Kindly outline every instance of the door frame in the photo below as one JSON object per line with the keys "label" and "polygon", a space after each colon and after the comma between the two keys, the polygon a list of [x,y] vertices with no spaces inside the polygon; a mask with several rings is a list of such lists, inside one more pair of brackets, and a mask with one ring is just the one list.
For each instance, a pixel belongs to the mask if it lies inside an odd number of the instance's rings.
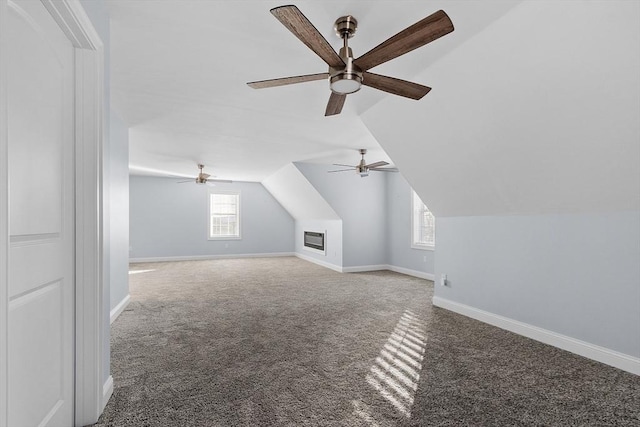
{"label": "door frame", "polygon": [[[96,422],[113,391],[112,377],[103,378],[109,364],[109,311],[104,309],[104,295],[109,285],[103,281],[103,169],[104,55],[103,44],[79,0],[40,0],[74,46],[75,62],[75,113],[74,159],[75,181],[75,305],[74,327],[75,343],[74,400],[75,425],[80,426]],[[0,0],[0,425],[8,425],[8,386],[6,381],[8,372],[8,337],[9,199],[7,119],[7,47],[8,40],[6,28],[9,0]]]}

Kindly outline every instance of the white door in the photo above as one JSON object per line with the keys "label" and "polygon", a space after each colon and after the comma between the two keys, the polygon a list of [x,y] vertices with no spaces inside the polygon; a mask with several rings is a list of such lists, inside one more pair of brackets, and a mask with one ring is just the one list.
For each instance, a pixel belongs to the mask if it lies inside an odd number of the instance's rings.
{"label": "white door", "polygon": [[74,136],[74,51],[72,45],[40,1],[10,0],[8,4],[7,34],[8,74],[9,228],[10,239],[9,263],[8,378],[8,426],[73,426],[74,402],[73,388],[74,338],[73,324],[74,312],[74,169],[73,158]]}

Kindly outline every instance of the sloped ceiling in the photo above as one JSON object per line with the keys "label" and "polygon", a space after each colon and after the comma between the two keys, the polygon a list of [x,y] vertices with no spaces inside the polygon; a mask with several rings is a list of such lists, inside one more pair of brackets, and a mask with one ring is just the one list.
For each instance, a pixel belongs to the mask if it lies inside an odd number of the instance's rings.
{"label": "sloped ceiling", "polygon": [[[248,88],[245,82],[326,71],[326,65],[272,16],[268,10],[283,3],[274,1],[239,1],[107,0],[111,18],[111,82],[112,104],[130,128],[130,168],[132,173],[145,174],[194,176],[197,162],[205,163],[207,172],[224,179],[261,181],[287,164],[296,161],[355,164],[360,159],[356,149],[367,147],[370,159],[391,161],[359,117],[366,111],[391,95],[366,87],[348,98],[341,116],[325,118],[323,114],[330,93],[325,80],[284,87],[259,90]],[[375,68],[375,72],[410,80],[481,31],[518,3],[513,1],[345,1],[297,1],[296,5],[337,49],[341,43],[333,31],[333,23],[340,15],[353,14],[360,24],[351,43],[355,56],[359,56],[399,31],[442,8],[449,14],[456,28],[454,32],[422,48]],[[438,89],[428,74],[418,82]],[[414,108],[424,101],[401,100]],[[395,119],[394,115],[384,119],[393,128]]]}
{"label": "sloped ceiling", "polygon": [[420,81],[428,79],[436,87],[416,109],[388,97],[363,114],[363,121],[436,216],[599,212],[640,210],[640,1],[574,1],[560,2],[528,1],[521,4],[415,78]]}
{"label": "sloped ceiling", "polygon": [[342,219],[303,174],[293,163],[285,166],[264,180],[263,184],[267,189],[295,220],[338,220]]}
{"label": "sloped ceiling", "polygon": [[108,1],[111,16],[112,102],[130,128],[130,165],[132,173],[194,175],[196,162],[204,163],[209,173],[225,179],[261,181],[289,163],[301,161],[356,164],[358,148],[369,148],[369,160],[385,159],[396,165],[437,216],[556,213],[640,210],[640,1],[622,1],[300,1],[296,4],[336,48],[340,44],[331,27],[338,16],[351,13],[359,20],[358,34],[350,41],[356,57],[437,9],[444,9],[454,22],[455,32],[373,70],[377,72],[428,85],[434,89],[423,99],[416,102],[366,88],[348,98],[342,116],[325,118],[323,114],[329,92],[325,81],[261,90],[248,89],[245,82],[325,71],[325,64],[280,24],[268,11],[282,3],[273,1]]}

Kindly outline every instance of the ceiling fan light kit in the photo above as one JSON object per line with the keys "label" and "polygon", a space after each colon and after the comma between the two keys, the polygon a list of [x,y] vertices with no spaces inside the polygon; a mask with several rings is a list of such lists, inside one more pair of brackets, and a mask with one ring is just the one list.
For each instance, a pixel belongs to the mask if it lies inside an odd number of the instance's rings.
{"label": "ceiling fan light kit", "polygon": [[271,13],[292,33],[323,60],[329,67],[329,72],[251,82],[247,83],[250,87],[257,89],[328,79],[331,92],[325,113],[325,117],[340,114],[347,95],[357,92],[364,85],[396,95],[419,100],[432,89],[416,83],[368,72],[372,68],[429,43],[453,31],[454,27],[449,17],[444,11],[440,10],[405,29],[356,59],[348,45],[348,39],[354,36],[357,26],[357,20],[351,15],[342,16],[335,21],[334,30],[343,41],[343,45],[338,54],[322,35],[294,4],[272,8]]}

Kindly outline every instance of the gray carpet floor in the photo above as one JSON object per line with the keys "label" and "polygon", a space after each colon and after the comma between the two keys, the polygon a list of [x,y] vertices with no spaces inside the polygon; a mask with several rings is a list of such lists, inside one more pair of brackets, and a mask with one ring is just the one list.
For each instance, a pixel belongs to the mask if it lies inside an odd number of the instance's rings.
{"label": "gray carpet floor", "polygon": [[96,426],[525,426],[640,426],[640,377],[607,366],[432,306],[433,283],[390,272],[340,274],[293,257],[139,264],[133,265],[130,280],[131,303],[111,327],[111,368],[115,384],[114,393]]}

